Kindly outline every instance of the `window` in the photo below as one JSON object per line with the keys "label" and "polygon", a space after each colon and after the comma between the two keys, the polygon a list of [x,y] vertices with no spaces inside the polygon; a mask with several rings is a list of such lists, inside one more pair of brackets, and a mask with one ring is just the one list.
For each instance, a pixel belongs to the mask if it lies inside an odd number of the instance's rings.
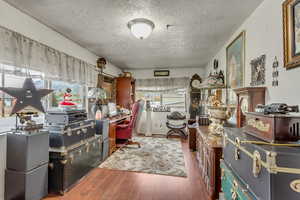
{"label": "window", "polygon": [[[29,70],[22,68],[22,69],[9,65],[0,64],[0,74],[1,78],[0,79],[0,83],[1,87],[22,87],[25,79],[29,75],[31,76],[35,84],[37,89],[46,87],[45,86],[44,76],[43,73],[31,70]],[[3,117],[8,117],[10,113],[14,103],[15,99],[9,95],[8,95],[0,90],[0,108],[1,112],[0,116]],[[42,103],[46,106],[46,100],[44,99]]]}
{"label": "window", "polygon": [[72,90],[71,95],[72,93],[72,97],[70,97],[74,103],[76,103],[78,107],[79,108],[83,109],[85,105],[85,87],[78,84],[65,82],[63,81],[51,81],[51,89],[55,90],[51,94],[51,107],[57,107],[59,106],[59,102],[63,101],[65,92],[66,92],[66,89],[69,88]]}
{"label": "window", "polygon": [[168,93],[148,91],[136,91],[136,99],[141,99],[150,100],[150,103],[151,107],[166,106],[171,108],[171,111],[180,111],[185,112],[186,110],[186,90],[184,89],[176,89],[178,90],[169,91]]}

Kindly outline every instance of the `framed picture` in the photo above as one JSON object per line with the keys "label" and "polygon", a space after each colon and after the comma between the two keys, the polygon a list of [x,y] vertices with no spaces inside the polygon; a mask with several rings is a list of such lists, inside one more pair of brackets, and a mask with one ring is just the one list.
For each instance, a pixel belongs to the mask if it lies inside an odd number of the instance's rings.
{"label": "framed picture", "polygon": [[165,77],[170,75],[170,71],[168,70],[154,70],[154,77]]}
{"label": "framed picture", "polygon": [[284,66],[288,69],[300,66],[300,0],[286,0],[283,4],[283,26],[284,48]]}
{"label": "framed picture", "polygon": [[250,64],[251,64],[251,81],[250,85],[253,86],[264,85],[265,83],[265,69],[266,55],[263,55],[257,58],[252,60]]}
{"label": "framed picture", "polygon": [[226,95],[226,104],[229,105],[235,105],[237,104],[236,99],[237,101],[236,95],[233,89],[241,87],[245,86],[244,85],[244,81],[245,61],[245,32],[243,31],[227,46],[226,51],[226,88],[227,86]]}
{"label": "framed picture", "polygon": [[244,85],[244,76],[245,56],[245,33],[243,30],[243,32],[239,34],[237,38],[236,38],[227,46],[226,51],[226,84],[228,88],[232,88],[233,89],[241,87],[245,86]]}

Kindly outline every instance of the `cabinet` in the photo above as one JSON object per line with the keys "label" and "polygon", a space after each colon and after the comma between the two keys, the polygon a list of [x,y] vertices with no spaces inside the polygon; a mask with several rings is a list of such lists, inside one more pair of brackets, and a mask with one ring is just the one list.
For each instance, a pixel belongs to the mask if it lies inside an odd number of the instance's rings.
{"label": "cabinet", "polygon": [[208,195],[209,193],[210,200],[214,200],[219,198],[219,193],[221,189],[221,177],[220,164],[220,160],[222,156],[222,145],[220,140],[216,140],[213,138],[208,136],[208,127],[204,126],[206,127],[201,127],[197,128],[196,139],[196,156],[198,163],[198,165],[202,179],[205,184]]}
{"label": "cabinet", "polygon": [[129,77],[120,77],[116,78],[116,104],[120,106],[129,109],[131,109],[133,102],[134,104],[135,98],[135,81],[133,78]]}

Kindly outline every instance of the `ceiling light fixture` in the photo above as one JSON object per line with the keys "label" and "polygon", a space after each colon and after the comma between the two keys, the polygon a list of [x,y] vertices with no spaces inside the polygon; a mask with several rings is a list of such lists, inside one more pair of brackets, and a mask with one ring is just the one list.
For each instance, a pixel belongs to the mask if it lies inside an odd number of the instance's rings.
{"label": "ceiling light fixture", "polygon": [[147,19],[143,18],[136,18],[138,19],[134,19],[128,22],[128,27],[131,31],[132,34],[137,38],[142,40],[148,38],[151,34],[155,26],[153,22]]}

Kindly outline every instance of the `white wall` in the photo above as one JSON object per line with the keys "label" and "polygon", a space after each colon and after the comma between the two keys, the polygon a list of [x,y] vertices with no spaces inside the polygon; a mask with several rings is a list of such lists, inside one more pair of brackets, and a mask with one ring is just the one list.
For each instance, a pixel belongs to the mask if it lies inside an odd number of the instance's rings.
{"label": "white wall", "polygon": [[[0,0],[0,25],[14,31],[24,35],[32,39],[42,43],[67,54],[85,61],[91,64],[96,64],[97,56],[86,49],[82,47],[46,26],[42,24],[33,18],[27,15],[3,1]],[[122,72],[120,69],[109,63],[105,72],[112,75],[117,75]]]}
{"label": "white wall", "polygon": [[[205,68],[203,67],[195,68],[184,67],[180,68],[171,68],[166,70],[170,70],[170,76],[168,76],[172,78],[177,77],[192,77],[192,76],[197,73],[202,79],[206,75]],[[134,78],[139,79],[141,79],[154,78],[153,71],[159,69],[132,69],[130,70],[124,70],[132,73]],[[163,77],[161,78],[165,78],[167,77]]]}
{"label": "white wall", "polygon": [[[262,3],[236,31],[229,39],[223,47],[211,60],[211,61],[207,66],[207,73],[212,69],[213,63],[212,65],[213,59],[218,59],[220,67],[225,70],[226,66],[226,47],[241,31],[246,30],[246,47],[245,82],[245,86],[250,86],[251,76],[250,61],[255,58],[259,57],[261,55],[266,54],[266,85],[268,88],[266,98],[267,103],[282,102],[290,104],[300,104],[300,67],[293,69],[287,71],[283,66],[283,35],[282,12],[282,4],[285,0],[264,0]],[[279,87],[272,87],[272,64],[275,56],[277,56],[279,63]]]}

